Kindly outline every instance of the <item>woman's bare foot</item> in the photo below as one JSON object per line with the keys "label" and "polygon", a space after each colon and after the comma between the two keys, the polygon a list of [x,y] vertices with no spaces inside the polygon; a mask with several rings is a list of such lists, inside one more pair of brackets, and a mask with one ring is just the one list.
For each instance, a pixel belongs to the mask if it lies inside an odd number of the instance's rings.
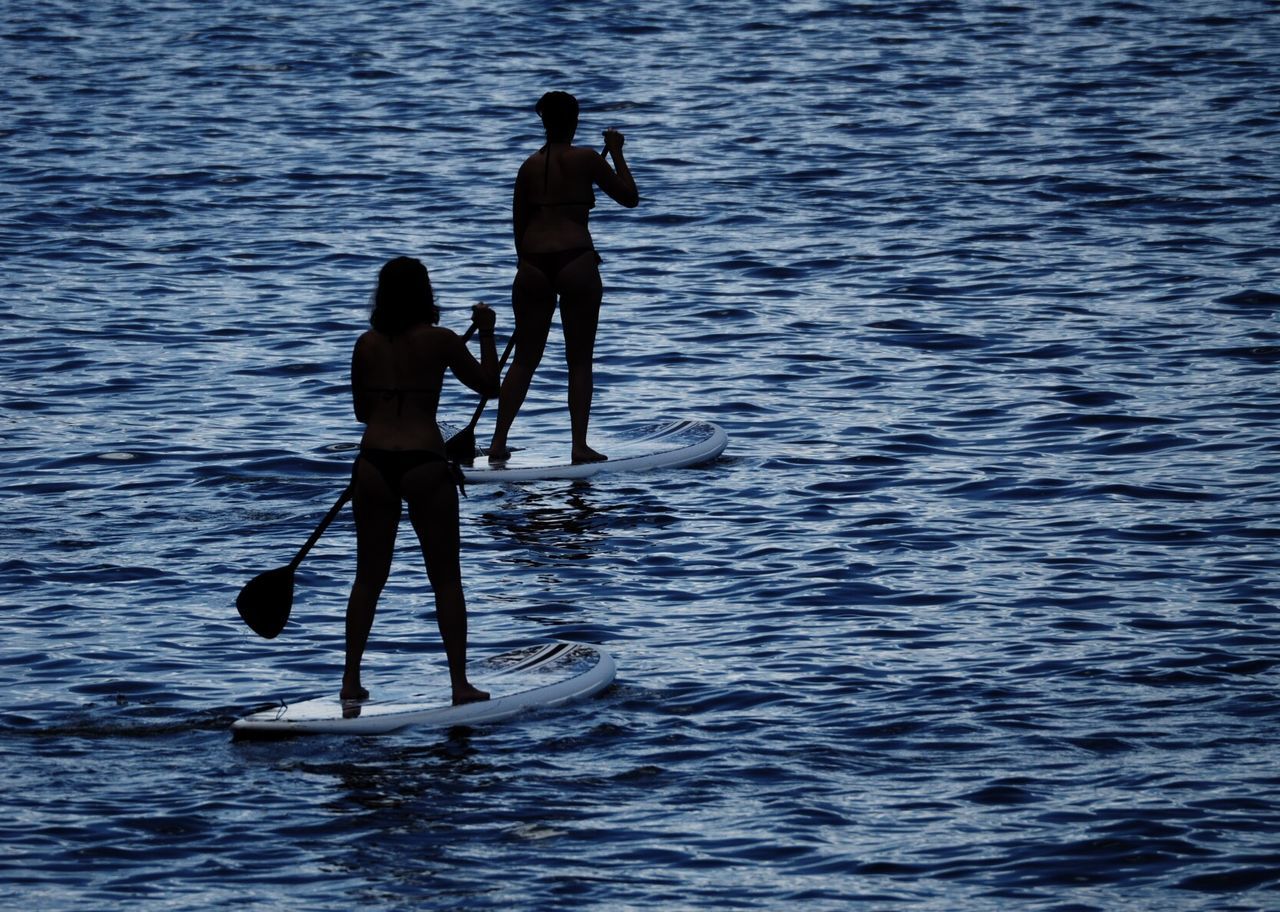
{"label": "woman's bare foot", "polygon": [[575,446],[572,450],[572,463],[579,464],[607,461],[608,457],[596,451],[590,447],[584,446]]}
{"label": "woman's bare foot", "polygon": [[498,463],[505,462],[511,457],[511,451],[504,446],[500,448],[495,448],[491,446],[487,451],[487,455],[490,463]]}
{"label": "woman's bare foot", "polygon": [[469,703],[486,701],[490,699],[489,693],[480,690],[467,683],[461,687],[454,688],[452,700],[453,705],[460,705]]}
{"label": "woman's bare foot", "polygon": [[357,685],[350,687],[344,685],[340,693],[340,700],[344,702],[357,701],[363,701],[369,699],[369,691],[361,686]]}

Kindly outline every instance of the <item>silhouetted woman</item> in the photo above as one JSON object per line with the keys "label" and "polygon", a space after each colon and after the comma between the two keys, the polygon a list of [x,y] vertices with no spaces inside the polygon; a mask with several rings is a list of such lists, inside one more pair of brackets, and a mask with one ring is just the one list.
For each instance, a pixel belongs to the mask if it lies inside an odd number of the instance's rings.
{"label": "silhouetted woman", "polygon": [[498,392],[498,367],[494,339],[494,312],[482,304],[472,310],[480,335],[481,360],[478,364],[458,334],[435,325],[439,317],[426,267],[417,260],[402,256],[385,263],[380,272],[368,330],[356,342],[351,365],[355,418],[366,425],[354,474],[353,504],[357,536],[357,569],[346,614],[346,660],[340,697],[345,700],[365,700],[369,693],[361,685],[360,667],[379,597],[387,580],[403,501],[419,541],[435,601],[437,620],[446,651],[455,704],[487,699],[489,695],[473,687],[466,678],[467,620],[459,563],[459,511],[456,468],[448,462],[436,415],[445,370],[451,370],[459,380],[485,397]]}
{"label": "silhouetted woman", "polygon": [[546,144],[522,164],[516,179],[513,201],[513,228],[519,265],[512,292],[515,322],[513,362],[503,380],[494,435],[488,452],[492,461],[508,458],[507,438],[545,348],[556,303],[559,298],[568,370],[568,399],[572,432],[572,459],[576,462],[600,461],[607,458],[587,445],[587,431],[593,391],[593,353],[602,294],[597,256],[588,227],[589,212],[595,203],[595,185],[624,207],[633,208],[639,203],[638,191],[622,153],[624,136],[613,129],[604,131],[606,150],[612,157],[616,172],[595,149],[571,145],[578,123],[578,102],[566,92],[547,92],[536,107],[546,130]]}

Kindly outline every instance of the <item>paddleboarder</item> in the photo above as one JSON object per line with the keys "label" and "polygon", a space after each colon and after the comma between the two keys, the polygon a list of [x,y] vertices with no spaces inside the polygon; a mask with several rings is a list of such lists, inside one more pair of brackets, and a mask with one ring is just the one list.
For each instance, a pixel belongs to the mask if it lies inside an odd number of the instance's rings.
{"label": "paddleboarder", "polygon": [[508,458],[508,432],[527,394],[531,379],[543,356],[554,312],[559,299],[568,371],[568,397],[572,434],[572,460],[577,463],[599,461],[608,458],[587,445],[587,431],[593,391],[593,355],[602,295],[598,256],[588,229],[589,212],[594,206],[596,185],[625,208],[638,206],[639,192],[623,155],[624,136],[616,130],[604,130],[605,151],[613,159],[613,167],[594,149],[571,145],[578,125],[579,104],[571,94],[557,91],[544,94],[535,107],[544,125],[547,143],[523,163],[517,175],[513,197],[513,229],[519,267],[512,288],[515,347],[511,365],[502,383],[494,434],[489,449],[489,460],[500,463]]}
{"label": "paddleboarder", "polygon": [[382,266],[374,296],[369,329],[357,339],[352,358],[352,391],[356,419],[365,425],[353,481],[353,506],[357,538],[357,567],[346,613],[346,659],[340,696],[345,700],[367,700],[369,692],[361,686],[361,662],[380,595],[388,577],[403,502],[408,505],[409,516],[419,542],[434,596],[437,620],[447,655],[454,704],[488,699],[488,694],[472,686],[466,678],[467,617],[459,563],[460,545],[458,487],[461,472],[449,459],[435,418],[445,371],[450,369],[459,380],[481,395],[494,396],[498,393],[499,371],[494,339],[495,313],[482,303],[472,310],[480,338],[481,358],[477,363],[460,336],[440,326],[427,268],[417,259],[398,257]]}

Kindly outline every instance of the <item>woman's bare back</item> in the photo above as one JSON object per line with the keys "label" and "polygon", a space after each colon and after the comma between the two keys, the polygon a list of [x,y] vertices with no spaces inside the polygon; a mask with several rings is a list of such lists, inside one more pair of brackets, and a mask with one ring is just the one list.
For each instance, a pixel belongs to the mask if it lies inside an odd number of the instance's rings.
{"label": "woman's bare back", "polygon": [[352,386],[357,419],[367,424],[361,446],[383,449],[426,449],[444,453],[444,443],[438,428],[436,416],[445,369],[452,369],[464,383],[479,391],[492,390],[458,336],[449,329],[419,324],[396,336],[389,336],[373,330],[366,331],[357,342],[352,360]]}

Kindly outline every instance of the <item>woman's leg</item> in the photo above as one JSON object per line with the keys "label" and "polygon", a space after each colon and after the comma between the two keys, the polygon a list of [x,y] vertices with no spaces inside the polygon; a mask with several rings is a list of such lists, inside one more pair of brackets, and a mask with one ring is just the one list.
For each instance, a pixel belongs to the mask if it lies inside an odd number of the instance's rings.
{"label": "woman's leg", "polygon": [[460,571],[460,542],[458,497],[448,465],[429,463],[407,473],[404,479],[404,488],[411,521],[418,536],[435,600],[437,621],[446,652],[452,689],[452,703],[458,704],[488,699],[489,695],[470,685],[466,673],[467,629],[466,609]]}
{"label": "woman's leg", "polygon": [[341,699],[366,699],[369,693],[361,685],[361,663],[375,614],[377,602],[387,580],[401,511],[399,498],[389,488],[376,469],[362,459],[356,469],[353,505],[357,538],[357,571],[348,601],[345,630],[346,640],[346,654],[342,686],[340,694]]}
{"label": "woman's leg", "polygon": [[574,462],[602,461],[608,458],[587,445],[588,426],[594,387],[593,366],[595,341],[602,298],[602,288],[595,251],[589,251],[564,268],[559,277],[561,316],[565,340],[565,353],[568,370],[568,403],[570,414],[572,438],[572,458]]}
{"label": "woman's leg", "polygon": [[525,399],[534,373],[543,355],[555,307],[555,295],[545,275],[534,267],[521,263],[512,287],[512,302],[515,321],[515,345],[511,363],[503,380],[498,400],[498,410],[494,432],[489,448],[490,460],[507,459],[507,437],[512,424]]}

